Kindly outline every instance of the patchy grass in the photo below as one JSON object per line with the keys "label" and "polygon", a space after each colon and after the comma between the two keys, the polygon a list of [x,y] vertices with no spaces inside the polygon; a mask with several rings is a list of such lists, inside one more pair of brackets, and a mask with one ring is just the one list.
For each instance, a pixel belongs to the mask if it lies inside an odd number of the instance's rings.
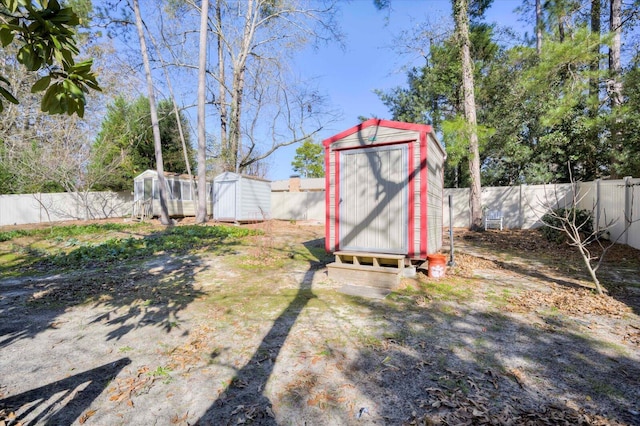
{"label": "patchy grass", "polygon": [[54,240],[58,242],[71,239],[73,237],[101,234],[113,232],[127,232],[149,230],[151,225],[147,223],[133,223],[129,224],[109,223],[92,223],[94,224],[59,226],[53,226],[45,228],[27,229],[19,229],[8,231],[0,231],[0,242],[26,237],[39,238],[46,240]]}
{"label": "patchy grass", "polygon": [[[49,271],[53,269],[73,269],[103,267],[124,262],[139,261],[163,254],[180,254],[193,253],[200,250],[205,250],[222,255],[230,244],[237,244],[240,239],[252,235],[256,235],[259,231],[236,227],[220,226],[189,226],[173,227],[157,230],[148,226],[138,225],[105,224],[86,226],[69,226],[58,228],[30,230],[20,237],[32,237],[42,236],[44,240],[21,244],[13,238],[14,244],[22,248],[11,255],[2,251],[8,250],[0,247],[0,273],[12,267],[25,270]],[[125,232],[139,231],[134,235],[123,237],[112,237],[113,233]],[[89,236],[100,237],[95,241],[83,241],[79,239]],[[72,234],[74,238],[64,239]]]}

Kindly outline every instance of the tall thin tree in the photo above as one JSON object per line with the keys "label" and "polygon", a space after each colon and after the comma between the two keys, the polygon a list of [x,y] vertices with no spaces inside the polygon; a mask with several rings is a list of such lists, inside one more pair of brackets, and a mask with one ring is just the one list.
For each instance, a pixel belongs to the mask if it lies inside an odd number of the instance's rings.
{"label": "tall thin tree", "polygon": [[[591,104],[589,114],[593,119],[597,115],[598,109],[599,87],[599,80],[598,73],[600,66],[599,62],[600,60],[600,45],[598,42],[594,47],[594,58],[590,65],[590,72],[589,93],[591,100]],[[590,18],[591,31],[593,35],[599,38],[601,33],[601,0],[591,0],[591,7]]]}
{"label": "tall thin tree", "polygon": [[542,4],[542,0],[535,0],[536,25],[536,49],[538,56],[542,53],[543,29],[544,25],[543,21]]}
{"label": "tall thin tree", "polygon": [[456,37],[459,45],[462,71],[463,108],[468,131],[469,145],[470,198],[471,224],[471,229],[476,230],[482,229],[481,188],[479,145],[477,126],[473,64],[470,52],[469,24],[468,5],[467,0],[453,0],[452,3]]}
{"label": "tall thin tree", "polygon": [[610,31],[613,35],[613,39],[609,51],[609,65],[610,79],[609,86],[611,107],[614,108],[621,105],[623,101],[622,94],[622,88],[621,75],[622,71],[621,60],[621,42],[622,22],[621,18],[622,12],[622,0],[610,0]]}
{"label": "tall thin tree", "polygon": [[206,208],[207,204],[206,167],[206,129],[205,125],[206,115],[206,74],[207,52],[208,12],[209,0],[203,0],[201,6],[199,44],[198,86],[197,99],[198,110],[197,127],[197,131],[198,147],[197,151],[198,165],[198,204],[196,216],[196,223],[205,223],[207,220],[207,212]]}
{"label": "tall thin tree", "polygon": [[163,159],[162,155],[160,131],[155,96],[155,92],[144,31],[144,26],[141,15],[138,0],[132,0],[132,7],[134,11],[141,53],[146,77],[152,127],[156,165],[156,169],[158,176],[158,191],[161,208],[160,215],[160,220],[163,225],[170,225],[171,223],[169,216],[166,193],[166,181],[164,175]]}

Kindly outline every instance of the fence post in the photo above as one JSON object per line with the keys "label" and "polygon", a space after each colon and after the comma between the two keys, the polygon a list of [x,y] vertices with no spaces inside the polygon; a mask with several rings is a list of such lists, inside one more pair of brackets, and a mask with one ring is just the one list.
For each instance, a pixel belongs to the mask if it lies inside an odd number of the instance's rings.
{"label": "fence post", "polygon": [[599,229],[601,210],[600,200],[601,196],[601,179],[597,179],[595,182],[596,186],[595,201],[595,231],[599,233],[600,229]]}
{"label": "fence post", "polygon": [[519,199],[518,208],[519,208],[518,212],[519,228],[522,229],[524,225],[524,219],[523,198],[523,184],[519,184]]}
{"label": "fence post", "polygon": [[[625,205],[623,214],[624,216],[624,229],[630,226],[633,219],[631,216],[632,206],[632,196],[633,186],[631,182],[632,178],[631,176],[624,177],[625,199]],[[624,237],[624,244],[628,244],[628,232],[625,232]]]}

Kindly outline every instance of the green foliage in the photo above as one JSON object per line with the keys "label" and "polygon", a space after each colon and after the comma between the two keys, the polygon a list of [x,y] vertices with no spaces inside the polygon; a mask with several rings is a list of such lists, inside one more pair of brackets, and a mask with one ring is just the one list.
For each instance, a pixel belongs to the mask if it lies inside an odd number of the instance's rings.
{"label": "green foliage", "polygon": [[618,176],[632,176],[636,177],[640,176],[640,131],[640,56],[638,56],[634,62],[632,67],[625,75],[623,85],[623,95],[626,100],[625,104],[613,111],[609,119],[608,126],[611,130],[611,134],[614,141],[612,144],[613,171]]}
{"label": "green foliage", "polygon": [[[160,253],[185,253],[221,244],[224,240],[235,239],[257,234],[257,231],[237,227],[217,226],[182,226],[169,228],[164,231],[148,235],[142,238],[131,237],[123,238],[111,238],[96,244],[87,243],[71,244],[72,250],[46,256],[36,263],[35,267],[49,267],[80,268],[91,265],[107,265],[127,261],[138,260],[148,258]],[[79,228],[77,232],[84,230],[92,234],[95,229]]]}
{"label": "green foliage", "polygon": [[549,241],[558,243],[562,243],[568,241],[567,233],[560,229],[566,229],[567,222],[574,223],[583,235],[587,237],[593,234],[593,220],[591,211],[574,208],[567,209],[561,208],[544,215],[541,220],[546,226],[542,227],[541,231],[545,238]]}
{"label": "green foliage", "polygon": [[[637,136],[640,132],[640,86],[639,57],[623,70],[623,106],[611,109],[609,100],[605,96],[612,80],[603,67],[593,69],[593,63],[603,63],[603,47],[611,41],[610,34],[602,37],[591,31],[588,23],[576,8],[577,2],[543,2],[545,16],[543,49],[540,54],[526,41],[520,44],[512,33],[497,34],[494,28],[473,20],[470,29],[471,50],[473,60],[478,129],[492,130],[480,136],[482,184],[491,186],[569,182],[572,175],[575,180],[591,180],[606,176],[640,175],[640,144]],[[467,131],[463,128],[460,62],[455,40],[431,37],[426,65],[409,71],[406,85],[387,92],[376,92],[396,120],[431,124],[440,132],[448,154],[445,170],[445,186],[455,187],[468,185],[467,160]],[[498,36],[505,36],[512,40],[509,48],[497,44]],[[593,96],[594,81],[600,96]]]}
{"label": "green foliage", "polygon": [[[393,88],[390,92],[376,92],[385,105],[389,108],[394,120],[421,123],[429,123],[443,132],[443,140],[448,155],[445,170],[445,185],[451,187],[468,186],[468,130],[464,124],[463,113],[461,79],[461,68],[458,48],[454,38],[450,37],[440,42],[434,42],[430,45],[429,56],[424,67],[411,69],[408,74],[408,87]],[[493,123],[485,122],[482,116],[483,106],[492,102],[490,98],[496,94],[484,90],[483,86],[493,64],[498,60],[501,49],[493,40],[494,26],[474,22],[470,27],[471,52],[474,63],[474,79],[476,83],[476,102],[479,107],[479,125],[477,129],[481,144],[486,145],[493,132]]]}
{"label": "green foliage", "polygon": [[293,170],[304,178],[319,178],[325,176],[324,168],[323,147],[308,139],[296,149],[296,154],[292,163]]}
{"label": "green foliage", "polygon": [[8,166],[7,156],[8,158],[7,148],[3,139],[0,139],[0,194],[9,194],[13,193],[12,185],[11,184],[12,174]]}
{"label": "green foliage", "polygon": [[[80,25],[80,20],[71,7],[62,7],[57,0],[36,0],[32,1],[0,0],[0,10],[4,18],[0,21],[0,42],[3,49],[12,44],[18,45],[17,60],[27,71],[36,72],[44,70],[49,71],[30,88],[33,93],[44,91],[41,106],[42,111],[54,114],[66,113],[70,115],[75,113],[80,117],[84,116],[85,94],[92,90],[100,90],[95,75],[91,70],[92,64],[91,59],[76,63],[74,58],[79,52],[76,43],[74,28]],[[20,102],[12,93],[9,80],[0,75],[0,113],[4,108],[2,99],[15,104]]]}
{"label": "green foliage", "polygon": [[75,225],[63,226],[54,226],[49,228],[31,229],[22,229],[0,232],[0,242],[9,241],[15,238],[24,237],[38,237],[48,239],[61,239],[86,235],[101,234],[107,232],[123,232],[137,229],[145,226],[145,224],[131,224],[105,223],[103,224]]}
{"label": "green foliage", "polygon": [[[108,170],[110,175],[103,184],[96,186],[95,190],[105,190],[122,191],[131,190],[134,177],[148,169],[155,169],[155,156],[148,98],[142,97],[130,103],[120,96],[109,106],[99,134],[92,150],[92,162],[88,168],[98,173],[102,170]],[[161,100],[158,105],[158,112],[164,168],[167,171],[177,173],[188,173],[172,103],[168,100]],[[187,154],[191,164],[195,164],[195,154],[188,137],[188,133],[185,133]],[[179,112],[183,130],[188,128],[186,118]]]}

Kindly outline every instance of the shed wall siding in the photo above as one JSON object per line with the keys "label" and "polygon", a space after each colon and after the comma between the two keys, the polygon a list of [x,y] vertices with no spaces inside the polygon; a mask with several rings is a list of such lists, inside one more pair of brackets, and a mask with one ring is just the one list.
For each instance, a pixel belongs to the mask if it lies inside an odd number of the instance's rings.
{"label": "shed wall siding", "polygon": [[412,189],[414,195],[413,200],[413,204],[408,207],[414,210],[413,227],[413,246],[409,254],[411,257],[415,257],[420,254],[421,242],[421,225],[422,211],[423,209],[421,203],[421,187],[422,177],[420,172],[421,154],[420,143],[419,139],[412,143],[414,146],[412,159],[413,167],[409,170],[413,175],[414,184]]}
{"label": "shed wall siding", "polygon": [[427,208],[427,254],[435,253],[440,250],[442,246],[443,218],[443,175],[444,157],[442,151],[437,147],[438,142],[429,135],[429,142],[427,146],[427,167],[428,173],[427,196],[428,203]]}
{"label": "shed wall siding", "polygon": [[394,253],[407,253],[407,146],[399,146],[343,151],[340,162],[342,175],[340,184],[339,225],[341,246],[346,250],[372,251]]}
{"label": "shed wall siding", "polygon": [[242,178],[240,182],[240,204],[238,207],[239,212],[238,214],[239,220],[245,221],[262,220],[270,219],[271,207],[271,190],[269,182],[245,178]]}
{"label": "shed wall siding", "polygon": [[224,221],[261,221],[271,218],[271,182],[257,178],[242,175],[231,172],[226,172],[217,176],[214,180],[214,219]]}
{"label": "shed wall siding", "polygon": [[215,191],[214,200],[214,218],[218,220],[236,220],[237,214],[236,201],[238,197],[238,182],[233,180],[221,181],[223,180],[214,182],[214,193]]}

